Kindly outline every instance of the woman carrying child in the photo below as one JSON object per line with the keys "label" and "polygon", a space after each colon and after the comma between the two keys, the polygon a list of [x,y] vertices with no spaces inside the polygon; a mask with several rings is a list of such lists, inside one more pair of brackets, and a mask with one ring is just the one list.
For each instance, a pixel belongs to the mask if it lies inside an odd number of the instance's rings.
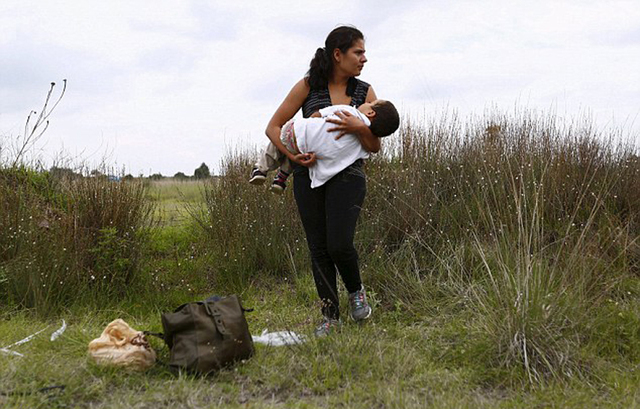
{"label": "woman carrying child", "polygon": [[[357,107],[366,102],[372,102],[377,99],[372,87],[358,78],[366,61],[363,35],[356,27],[342,26],[331,31],[326,39],[324,48],[318,48],[306,76],[294,85],[269,122],[266,133],[272,143],[294,163],[294,195],[305,232],[311,256],[313,276],[322,305],[323,320],[314,332],[318,336],[325,336],[340,326],[337,284],[337,271],[341,277],[349,294],[349,314],[356,322],[369,318],[371,312],[361,280],[358,262],[358,255],[353,243],[356,224],[366,192],[366,181],[363,169],[363,160],[359,159],[318,188],[312,189],[308,168],[315,164],[316,158],[314,153],[293,154],[287,150],[280,140],[281,127],[302,108],[303,117],[307,118],[321,109],[333,105],[345,104]],[[374,153],[380,150],[380,139],[359,119],[346,113],[339,113],[340,120],[326,119],[336,125],[334,129],[338,138],[348,133],[356,135],[365,150]]]}

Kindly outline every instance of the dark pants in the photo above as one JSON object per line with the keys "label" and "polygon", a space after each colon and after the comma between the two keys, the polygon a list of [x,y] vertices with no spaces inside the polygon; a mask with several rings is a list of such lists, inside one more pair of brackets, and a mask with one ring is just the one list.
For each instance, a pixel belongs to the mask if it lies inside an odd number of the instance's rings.
{"label": "dark pants", "polygon": [[322,311],[324,316],[335,319],[339,318],[339,308],[336,267],[349,293],[361,289],[361,281],[358,263],[358,255],[353,243],[356,224],[366,192],[366,179],[362,169],[363,161],[359,160],[335,176],[323,185],[314,189],[310,187],[310,180],[307,167],[296,166],[294,170],[294,195],[305,231],[312,262],[312,269],[318,294],[323,304]]}

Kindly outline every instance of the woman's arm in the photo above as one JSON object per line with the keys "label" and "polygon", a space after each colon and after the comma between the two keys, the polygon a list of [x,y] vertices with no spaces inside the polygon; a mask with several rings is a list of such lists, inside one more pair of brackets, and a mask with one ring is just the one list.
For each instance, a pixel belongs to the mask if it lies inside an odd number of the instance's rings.
{"label": "woman's arm", "polygon": [[[380,138],[373,134],[368,126],[367,126],[359,119],[348,113],[339,112],[335,114],[340,117],[341,121],[337,121],[328,119],[327,121],[336,124],[337,126],[327,131],[340,131],[336,137],[338,139],[347,133],[356,135],[364,149],[369,152],[376,153],[380,150],[381,145]],[[366,102],[374,102],[377,98],[375,92],[370,85],[365,101]]]}
{"label": "woman's arm", "polygon": [[315,154],[311,153],[301,154],[295,155],[287,150],[280,140],[280,135],[282,126],[295,115],[297,111],[301,108],[309,92],[309,87],[305,80],[303,79],[296,83],[274,114],[268,124],[265,133],[273,144],[292,161],[301,165],[309,167],[315,163]]}

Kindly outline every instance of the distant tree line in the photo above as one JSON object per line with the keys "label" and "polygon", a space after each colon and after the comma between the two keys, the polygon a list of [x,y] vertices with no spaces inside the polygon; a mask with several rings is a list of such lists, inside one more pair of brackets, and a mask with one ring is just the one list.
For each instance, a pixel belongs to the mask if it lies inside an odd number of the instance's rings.
{"label": "distant tree line", "polygon": [[[193,176],[186,175],[184,172],[178,172],[173,175],[173,178],[179,180],[186,180],[193,179],[200,180],[210,178],[211,176],[210,170],[208,166],[203,162],[199,167],[194,170]],[[154,180],[159,180],[165,178],[161,173],[156,173],[149,176],[149,179]]]}
{"label": "distant tree line", "polygon": [[[178,172],[173,175],[173,178],[177,180],[184,180],[184,181],[192,179],[201,180],[212,177],[209,167],[203,162],[199,167],[194,170],[193,176],[186,175],[184,172]],[[82,173],[77,172],[69,168],[68,168],[54,166],[49,169],[49,174],[57,178],[63,178],[70,179],[83,177]],[[90,177],[96,177],[107,178],[114,181],[129,181],[135,179],[134,175],[128,174],[121,176],[108,175],[98,170],[93,170],[87,175]],[[161,180],[167,178],[159,172],[149,175],[148,180]],[[137,177],[140,179],[145,178],[142,174]]]}

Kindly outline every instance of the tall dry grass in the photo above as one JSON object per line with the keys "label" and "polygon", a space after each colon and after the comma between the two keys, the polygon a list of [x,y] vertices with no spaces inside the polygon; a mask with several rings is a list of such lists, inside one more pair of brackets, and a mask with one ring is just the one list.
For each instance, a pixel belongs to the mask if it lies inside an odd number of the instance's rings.
{"label": "tall dry grass", "polygon": [[[522,368],[531,382],[585,372],[580,358],[582,342],[590,336],[594,319],[628,277],[637,277],[640,267],[638,238],[640,234],[640,163],[635,145],[622,139],[620,134],[606,135],[597,132],[587,121],[560,125],[554,117],[523,112],[513,116],[495,114],[481,121],[463,124],[455,117],[418,127],[407,123],[385,155],[372,162],[369,171],[373,191],[367,209],[370,218],[363,222],[368,233],[362,237],[363,243],[372,250],[382,246],[389,269],[379,262],[374,276],[383,298],[400,300],[407,309],[433,313],[434,301],[478,312],[475,324],[491,346],[482,352],[493,365],[506,368]],[[399,261],[393,249],[401,249],[403,256]]]}
{"label": "tall dry grass", "polygon": [[91,302],[125,295],[129,287],[135,283],[140,269],[142,250],[150,223],[151,206],[144,196],[144,188],[140,183],[130,182],[124,183],[112,182],[102,177],[57,178],[46,172],[18,166],[0,168],[0,242],[0,290],[10,305],[33,309],[38,313],[49,314],[80,300]]}
{"label": "tall dry grass", "polygon": [[204,234],[202,242],[214,260],[211,270],[211,280],[215,283],[223,283],[234,282],[236,286],[241,286],[265,274],[285,277],[307,267],[308,259],[304,237],[290,189],[282,196],[276,196],[266,191],[266,187],[258,187],[247,184],[247,169],[251,169],[253,161],[251,155],[245,151],[237,150],[227,154],[220,165],[221,177],[210,182],[204,191],[205,209],[202,213],[196,209],[192,212]]}
{"label": "tall dry grass", "polygon": [[[479,335],[478,353],[491,367],[521,371],[531,383],[589,372],[581,357],[588,339],[593,340],[594,323],[607,300],[620,296],[627,279],[636,279],[640,269],[640,162],[636,143],[618,131],[600,131],[585,119],[567,123],[550,114],[521,111],[510,114],[496,112],[464,121],[451,113],[419,123],[406,120],[398,133],[383,142],[384,151],[367,163],[368,191],[356,238],[362,261],[363,276],[383,308],[398,309],[418,319],[461,313],[470,315],[469,327]],[[207,213],[200,221],[207,238],[205,243],[217,256],[211,271],[219,283],[228,280],[251,280],[262,274],[290,275],[309,272],[308,261],[300,251],[304,238],[290,191],[281,200],[246,183],[255,153],[238,151],[229,154],[222,166],[222,180],[206,190]],[[590,344],[596,351],[613,347]],[[625,342],[638,342],[639,336],[631,335]]]}

